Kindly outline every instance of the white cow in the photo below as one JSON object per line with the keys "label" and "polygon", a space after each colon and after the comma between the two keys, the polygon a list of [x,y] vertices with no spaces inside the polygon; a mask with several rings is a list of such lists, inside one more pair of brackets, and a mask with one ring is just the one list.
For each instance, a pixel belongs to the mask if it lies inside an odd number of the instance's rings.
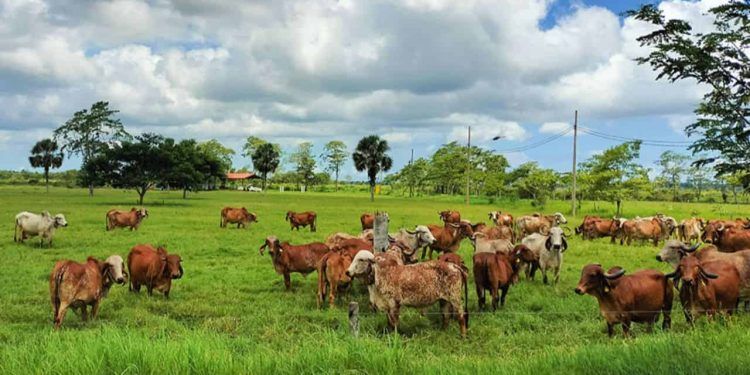
{"label": "white cow", "polygon": [[539,264],[543,274],[543,280],[545,284],[548,282],[547,271],[550,270],[554,273],[555,285],[559,280],[559,275],[563,259],[563,253],[567,250],[568,246],[565,233],[561,227],[551,227],[549,235],[543,235],[536,233],[526,237],[521,242],[539,256]]}
{"label": "white cow", "polygon": [[43,246],[45,240],[47,240],[49,246],[51,246],[53,237],[57,227],[66,227],[68,224],[63,214],[58,214],[53,217],[48,211],[44,211],[41,215],[29,212],[22,212],[16,215],[15,220],[14,241],[21,242],[30,237],[36,236],[40,236],[40,247]]}

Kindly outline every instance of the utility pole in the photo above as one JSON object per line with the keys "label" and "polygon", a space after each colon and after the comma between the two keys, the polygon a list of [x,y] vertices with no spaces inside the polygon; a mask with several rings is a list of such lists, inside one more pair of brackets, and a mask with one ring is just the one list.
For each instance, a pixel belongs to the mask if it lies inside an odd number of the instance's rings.
{"label": "utility pole", "polygon": [[466,205],[470,205],[470,194],[469,190],[470,186],[470,178],[471,156],[471,128],[469,125],[468,129],[467,148],[467,156],[466,179],[466,194],[465,201]]}
{"label": "utility pole", "polygon": [[575,110],[574,125],[573,129],[574,133],[573,140],[573,155],[572,178],[572,216],[575,217],[577,210],[577,196],[576,198],[577,190],[577,161],[576,163],[577,155],[577,140],[578,118],[578,112],[579,111]]}

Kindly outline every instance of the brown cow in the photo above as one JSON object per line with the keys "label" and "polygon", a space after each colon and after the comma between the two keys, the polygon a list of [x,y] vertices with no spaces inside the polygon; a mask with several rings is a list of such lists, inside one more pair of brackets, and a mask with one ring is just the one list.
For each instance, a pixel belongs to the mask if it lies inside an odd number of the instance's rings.
{"label": "brown cow", "polygon": [[535,252],[525,245],[524,244],[516,245],[511,254],[513,254],[516,259],[518,259],[518,264],[519,270],[524,268],[525,275],[527,280],[534,280],[535,275],[536,271],[540,268],[540,259],[539,254]]}
{"label": "brown cow", "polygon": [[361,226],[363,231],[369,229],[373,229],[374,227],[375,215],[374,215],[370,213],[363,213],[360,218]]}
{"label": "brown cow", "polygon": [[740,227],[744,227],[748,221],[738,218],[734,220],[711,220],[707,222],[704,228],[703,234],[701,236],[701,241],[711,244],[718,240],[720,233],[725,230]]}
{"label": "brown cow", "polygon": [[286,221],[289,221],[291,230],[297,229],[299,232],[299,227],[305,227],[309,225],[311,232],[316,232],[316,222],[317,214],[313,211],[309,211],[298,213],[292,211],[288,211],[285,218]]}
{"label": "brown cow", "polygon": [[[473,257],[473,268],[475,284],[478,300],[479,310],[485,310],[485,291],[489,288],[491,295],[493,312],[497,309],[499,300],[500,306],[504,306],[506,295],[511,285],[517,277],[519,259],[516,256],[516,254],[509,255],[498,251],[495,253],[476,253]],[[498,297],[498,290],[502,292]]]}
{"label": "brown cow", "polygon": [[220,227],[225,228],[227,227],[227,223],[237,224],[237,228],[245,228],[249,223],[253,222],[257,222],[257,215],[248,211],[245,207],[238,208],[228,207],[224,207],[221,211]]}
{"label": "brown cow", "polygon": [[600,313],[607,322],[607,330],[610,337],[614,334],[614,325],[618,323],[622,324],[623,333],[627,337],[629,333],[631,322],[648,324],[648,330],[651,331],[654,323],[658,320],[660,312],[663,316],[662,330],[668,330],[671,325],[671,311],[673,299],[672,283],[667,276],[656,270],[644,270],[625,276],[625,270],[617,266],[605,273],[601,265],[597,264],[588,264],[582,270],[581,277],[575,291],[579,295],[589,294],[596,298],[599,304]]}
{"label": "brown cow", "polygon": [[286,289],[290,290],[291,286],[290,273],[299,273],[304,276],[316,270],[320,261],[329,249],[324,243],[317,242],[301,245],[292,245],[287,242],[281,242],[274,236],[268,236],[263,245],[260,246],[259,251],[261,257],[267,247],[272,260],[276,272],[283,276]]}
{"label": "brown cow", "polygon": [[339,241],[331,248],[338,251],[342,251],[346,252],[352,256],[352,258],[361,250],[368,250],[372,252],[374,246],[372,242],[365,240],[357,238],[352,238]]}
{"label": "brown cow", "polygon": [[587,239],[586,234],[584,230],[587,226],[588,223],[602,219],[598,216],[594,215],[586,215],[583,220],[582,224],[576,227],[575,228],[575,234],[579,234],[582,235],[583,239]]}
{"label": "brown cow", "polygon": [[128,256],[128,269],[131,275],[130,278],[129,290],[135,292],[140,292],[141,286],[146,286],[149,297],[153,294],[154,289],[163,293],[165,298],[169,298],[172,284],[172,280],[180,279],[184,274],[181,264],[182,258],[176,254],[168,254],[166,249],[162,247],[155,248],[149,244],[141,244],[133,247]]}
{"label": "brown cow", "polygon": [[490,220],[498,226],[503,226],[512,227],[514,223],[513,216],[508,213],[504,213],[500,211],[493,211],[488,214]]}
{"label": "brown cow", "polygon": [[351,239],[358,239],[366,241],[373,242],[374,236],[373,230],[369,229],[364,231],[358,235],[354,235],[342,232],[333,233],[326,238],[325,243],[329,248],[333,248],[337,246],[340,242]]}
{"label": "brown cow", "polygon": [[518,232],[517,238],[522,238],[531,234],[536,233],[547,235],[552,227],[567,223],[567,219],[562,214],[558,212],[551,215],[542,215],[538,213],[535,213],[531,215],[522,216],[516,220],[516,228]]}
{"label": "brown cow", "polygon": [[711,243],[718,247],[720,251],[729,253],[739,251],[739,250],[750,249],[750,230],[743,229],[739,227],[724,229],[724,227],[719,227],[716,231],[716,235]]}
{"label": "brown cow", "polygon": [[441,254],[438,258],[438,261],[441,261],[455,264],[462,267],[465,267],[465,264],[461,256],[455,253],[443,253],[445,254]]}
{"label": "brown cow", "polygon": [[429,258],[431,261],[433,251],[442,252],[457,252],[463,239],[472,237],[473,233],[471,225],[468,221],[462,221],[457,224],[455,223],[445,223],[444,226],[428,225],[428,228],[435,239],[433,243],[423,248],[421,259],[425,259],[427,250],[429,247]]}
{"label": "brown cow", "polygon": [[740,287],[740,279],[737,270],[731,263],[718,260],[707,262],[701,262],[694,254],[688,254],[681,259],[675,271],[667,276],[674,279],[676,287],[679,291],[680,300],[683,306],[683,311],[688,322],[692,324],[697,315],[706,315],[710,318],[719,313],[725,313],[731,315],[735,310],[739,301]]}
{"label": "brown cow", "polygon": [[87,307],[91,305],[91,317],[96,319],[101,299],[107,296],[109,290],[114,283],[123,284],[127,278],[127,273],[124,272],[122,258],[118,255],[113,255],[103,262],[93,257],[88,257],[87,262],[82,264],[70,260],[58,261],[51,272],[49,282],[50,297],[53,310],[54,329],[59,329],[64,319],[68,308],[79,309],[82,321],[88,320]]}
{"label": "brown cow", "polygon": [[621,245],[626,242],[629,246],[634,238],[642,241],[649,240],[653,242],[654,246],[658,246],[663,234],[668,233],[668,229],[666,223],[656,216],[650,219],[637,219],[625,221],[622,225],[622,231],[623,235],[620,241]]}
{"label": "brown cow", "polygon": [[353,256],[348,251],[331,251],[322,256],[318,268],[318,287],[317,298],[318,308],[321,308],[325,298],[326,290],[328,290],[329,305],[332,309],[335,305],[335,300],[337,291],[349,286],[351,279],[346,273],[348,268],[351,263]]}
{"label": "brown cow", "polygon": [[585,226],[582,230],[582,236],[584,240],[588,239],[591,240],[602,237],[610,237],[611,239],[610,243],[614,244],[617,236],[619,232],[621,223],[620,219],[615,218],[611,219],[591,219],[583,224]]}
{"label": "brown cow", "polygon": [[107,231],[121,227],[129,227],[131,231],[138,229],[142,220],[148,217],[148,212],[145,208],[137,209],[134,207],[129,211],[121,211],[114,209],[107,212],[105,218]]}
{"label": "brown cow", "polygon": [[444,211],[438,212],[440,219],[445,223],[457,223],[461,222],[461,216],[459,211],[446,210]]}

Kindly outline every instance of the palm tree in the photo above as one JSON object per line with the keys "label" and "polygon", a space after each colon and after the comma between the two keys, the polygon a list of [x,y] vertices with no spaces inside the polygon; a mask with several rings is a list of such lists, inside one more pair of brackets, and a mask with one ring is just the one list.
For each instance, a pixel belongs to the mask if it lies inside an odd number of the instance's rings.
{"label": "palm tree", "polygon": [[392,160],[387,154],[390,148],[387,142],[376,135],[371,135],[361,139],[358,144],[355,151],[352,156],[354,163],[356,169],[361,172],[366,170],[368,175],[370,185],[371,201],[374,201],[374,191],[377,174],[382,171],[389,171],[392,165]]}
{"label": "palm tree", "polygon": [[49,170],[52,168],[60,168],[62,164],[64,156],[62,152],[58,152],[58,146],[56,142],[50,139],[43,139],[35,144],[31,151],[31,156],[29,157],[29,161],[32,167],[37,168],[44,168],[45,185],[48,193],[49,190]]}

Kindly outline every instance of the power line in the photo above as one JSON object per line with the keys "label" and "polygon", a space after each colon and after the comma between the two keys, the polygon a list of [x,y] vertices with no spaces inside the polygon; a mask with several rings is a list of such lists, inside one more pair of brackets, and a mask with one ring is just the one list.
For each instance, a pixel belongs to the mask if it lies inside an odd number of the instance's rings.
{"label": "power line", "polygon": [[502,153],[511,152],[521,152],[529,150],[540,147],[556,140],[568,134],[574,129],[569,128],[564,131],[543,139],[523,145],[518,146],[507,149],[499,150],[495,150]]}
{"label": "power line", "polygon": [[668,148],[675,147],[686,147],[692,144],[692,142],[686,141],[655,140],[638,138],[633,138],[600,132],[586,127],[578,127],[584,133],[596,137],[613,141],[622,142],[630,142],[639,141],[642,145],[658,147],[664,147]]}

